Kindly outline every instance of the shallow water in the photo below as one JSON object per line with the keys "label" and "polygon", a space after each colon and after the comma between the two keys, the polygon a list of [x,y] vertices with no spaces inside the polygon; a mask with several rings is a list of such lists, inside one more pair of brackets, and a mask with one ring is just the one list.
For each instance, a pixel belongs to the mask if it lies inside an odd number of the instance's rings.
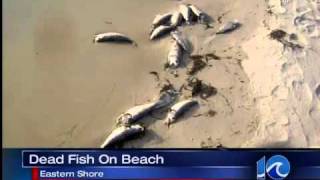
{"label": "shallow water", "polygon": [[[4,0],[4,28],[3,32],[4,56],[4,117],[4,146],[9,147],[81,147],[96,146],[103,136],[111,130],[117,116],[124,110],[130,106],[148,101],[154,97],[156,84],[153,77],[148,74],[149,71],[160,71],[165,60],[168,49],[167,39],[154,42],[149,41],[148,34],[152,20],[157,13],[163,13],[176,7],[177,1],[165,0],[110,0],[106,1],[100,0],[89,1],[81,0],[57,0],[53,1],[45,0]],[[93,44],[92,39],[94,34],[108,31],[117,31],[128,35],[138,43],[138,48],[130,45],[102,44]],[[218,12],[219,6],[224,6],[223,2],[215,0],[216,4],[205,8]]]}

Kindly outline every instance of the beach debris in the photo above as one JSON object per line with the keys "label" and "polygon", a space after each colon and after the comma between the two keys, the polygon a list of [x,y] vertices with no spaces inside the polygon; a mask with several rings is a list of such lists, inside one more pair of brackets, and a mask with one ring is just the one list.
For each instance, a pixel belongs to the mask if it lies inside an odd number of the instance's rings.
{"label": "beach debris", "polygon": [[170,68],[177,68],[179,65],[183,57],[183,52],[182,48],[177,41],[175,41],[173,42],[168,54],[166,66]]}
{"label": "beach debris", "polygon": [[171,124],[175,122],[183,113],[192,107],[196,105],[198,105],[198,103],[197,101],[193,99],[188,99],[190,100],[185,100],[177,103],[170,108],[168,115],[164,123],[169,127],[170,125]]}
{"label": "beach debris", "polygon": [[210,85],[206,84],[202,84],[200,96],[202,99],[206,99],[216,94],[217,93],[217,89],[214,87]]}
{"label": "beach debris", "polygon": [[174,29],[174,27],[165,25],[161,25],[159,26],[153,30],[150,36],[150,40],[153,40],[168,33],[172,30]]}
{"label": "beach debris", "polygon": [[209,54],[205,54],[204,57],[207,62],[212,59],[217,60],[221,60],[221,57],[217,55],[214,53],[207,53]]}
{"label": "beach debris", "polygon": [[100,148],[105,148],[112,147],[124,142],[125,141],[130,139],[137,135],[142,134],[145,130],[146,129],[142,126],[137,124],[136,125],[126,126],[122,126],[118,127],[111,132],[110,134],[101,145]]}
{"label": "beach debris", "polygon": [[166,82],[162,87],[160,90],[160,93],[171,91],[175,91],[175,89],[172,83],[168,80],[166,80]]}
{"label": "beach debris", "polygon": [[201,117],[199,116],[213,117],[217,114],[217,112],[211,109],[210,108],[207,112],[193,115],[193,117]]}
{"label": "beach debris", "polygon": [[172,16],[172,13],[166,13],[164,14],[160,14],[156,15],[156,16],[153,21],[152,24],[154,28],[157,27],[161,25],[167,25],[169,23]]}
{"label": "beach debris", "polygon": [[155,77],[156,81],[159,81],[160,80],[159,73],[155,71],[150,71],[149,74],[153,75]]}
{"label": "beach debris", "polygon": [[283,44],[284,49],[288,47],[294,50],[298,49],[302,49],[304,47],[295,41],[299,38],[295,35],[297,34],[289,34],[285,31],[281,29],[274,29],[269,35],[270,38],[279,42]]}
{"label": "beach debris", "polygon": [[123,34],[115,32],[106,32],[108,33],[103,33],[95,35],[94,40],[92,40],[96,43],[101,42],[111,42],[126,43],[130,43],[136,45],[137,45],[134,41],[127,36]]}
{"label": "beach debris", "polygon": [[292,40],[296,40],[294,41],[298,40],[298,38],[297,34],[293,33],[289,35],[289,39]]}
{"label": "beach debris", "polygon": [[226,150],[229,148],[225,146],[220,142],[219,141],[216,145],[216,148],[220,150]]}
{"label": "beach debris", "polygon": [[179,7],[179,11],[182,15],[183,18],[187,24],[191,24],[192,14],[191,15],[191,10],[188,5],[184,4],[180,4]]}
{"label": "beach debris", "polygon": [[179,26],[182,22],[182,15],[179,11],[175,11],[171,17],[170,21],[170,25],[171,27],[175,27]]}
{"label": "beach debris", "polygon": [[173,31],[170,33],[173,39],[182,47],[184,51],[189,52],[191,51],[190,45],[187,39],[182,36],[181,32],[174,30],[176,31]]}
{"label": "beach debris", "polygon": [[162,86],[162,88],[160,90],[160,98],[161,100],[161,95],[163,94],[167,94],[172,97],[175,97],[178,93],[175,88],[173,84],[167,79],[164,81],[166,81]]}
{"label": "beach debris", "polygon": [[278,40],[279,41],[287,36],[287,32],[283,31],[285,30],[278,29],[273,30],[270,34],[270,38],[276,40]]}
{"label": "beach debris", "polygon": [[202,80],[198,80],[200,79],[193,77],[189,77],[187,81],[187,87],[190,88],[191,88],[191,93],[192,97],[200,96],[200,98],[204,99],[204,100],[212,96],[217,94],[217,89],[214,87],[210,85],[203,83]]}
{"label": "beach debris", "polygon": [[202,90],[202,81],[196,78],[192,78],[188,79],[188,85],[187,83],[188,87],[192,88],[191,89],[191,93],[192,97],[194,97],[200,94]]}
{"label": "beach debris", "polygon": [[217,113],[217,112],[211,109],[205,114],[209,117],[214,117]]}
{"label": "beach debris", "polygon": [[191,68],[188,69],[187,72],[188,75],[194,75],[203,69],[207,66],[207,63],[202,60],[202,57],[201,59],[199,58],[195,58],[197,59],[192,59],[192,64]]}
{"label": "beach debris", "polygon": [[229,33],[237,29],[241,26],[241,23],[237,20],[232,20],[234,21],[230,21],[225,24],[226,25],[221,26],[216,34],[222,34]]}
{"label": "beach debris", "polygon": [[202,55],[196,54],[192,54],[194,55],[190,55],[190,58],[195,60],[196,59],[200,59],[200,60],[204,58],[204,56]]}
{"label": "beach debris", "polygon": [[206,62],[208,62],[208,61],[213,59],[216,60],[221,60],[221,57],[217,55],[214,53],[209,53],[201,55],[199,54],[194,54],[190,56],[191,59],[196,60],[200,60],[205,59]]}

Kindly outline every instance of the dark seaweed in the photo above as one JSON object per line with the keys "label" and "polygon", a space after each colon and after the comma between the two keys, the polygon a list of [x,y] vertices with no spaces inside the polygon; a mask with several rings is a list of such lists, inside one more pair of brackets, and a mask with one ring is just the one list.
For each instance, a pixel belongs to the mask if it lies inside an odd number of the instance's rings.
{"label": "dark seaweed", "polygon": [[213,110],[210,109],[207,113],[207,116],[211,117],[215,116],[217,112]]}
{"label": "dark seaweed", "polygon": [[284,38],[287,34],[286,32],[280,29],[277,29],[273,30],[270,34],[270,38],[276,40],[280,41],[280,40]]}
{"label": "dark seaweed", "polygon": [[162,86],[160,90],[160,93],[166,92],[170,91],[175,90],[175,89],[172,83],[168,80],[167,79],[167,83]]}
{"label": "dark seaweed", "polygon": [[221,60],[221,57],[220,57],[213,53],[209,53],[205,55],[205,58],[207,61],[211,59],[217,60]]}
{"label": "dark seaweed", "polygon": [[193,63],[192,66],[187,72],[188,75],[194,75],[203,69],[207,66],[207,63],[203,61],[200,59],[193,59]]}
{"label": "dark seaweed", "polygon": [[196,60],[200,59],[200,60],[204,58],[204,56],[202,55],[191,55],[190,58],[194,60]]}
{"label": "dark seaweed", "polygon": [[149,74],[154,75],[157,81],[159,81],[160,80],[159,73],[155,71],[151,71],[150,73],[149,71]]}
{"label": "dark seaweed", "polygon": [[205,84],[203,84],[202,87],[201,91],[200,96],[202,99],[206,99],[212,96],[217,94],[217,89],[215,87]]}
{"label": "dark seaweed", "polygon": [[[277,30],[273,30],[270,34],[270,38],[274,40],[276,40],[281,43],[283,44],[284,48],[289,47],[293,49],[300,49],[304,47],[299,44],[289,41],[286,39],[284,38],[289,34],[283,30],[279,29],[275,29]],[[297,38],[296,35],[293,35],[293,39],[294,38]],[[289,39],[291,39],[292,38],[292,34],[290,37],[289,35]]]}
{"label": "dark seaweed", "polygon": [[194,78],[189,80],[188,81],[188,85],[191,89],[191,94],[193,97],[198,96],[203,99],[206,99],[212,96],[217,94],[217,89],[214,87],[210,85],[204,83],[200,80],[196,78]]}

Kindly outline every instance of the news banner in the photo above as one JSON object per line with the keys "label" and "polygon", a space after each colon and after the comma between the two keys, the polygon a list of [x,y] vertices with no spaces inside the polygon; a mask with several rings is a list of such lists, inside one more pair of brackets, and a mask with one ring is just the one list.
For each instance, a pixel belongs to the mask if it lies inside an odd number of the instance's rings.
{"label": "news banner", "polygon": [[167,179],[191,179],[203,180],[226,179],[320,179],[320,149],[302,149],[298,150],[270,149],[209,149],[149,149],[115,150],[100,150],[84,149],[80,150],[70,149],[3,149],[3,179],[18,180],[61,180],[66,179],[70,180],[83,179],[118,179],[150,179],[154,180]]}

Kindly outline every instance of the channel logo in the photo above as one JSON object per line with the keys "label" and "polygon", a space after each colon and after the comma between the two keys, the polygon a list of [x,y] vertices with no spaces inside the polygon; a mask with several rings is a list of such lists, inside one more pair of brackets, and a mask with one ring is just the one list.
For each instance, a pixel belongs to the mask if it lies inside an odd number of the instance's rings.
{"label": "channel logo", "polygon": [[267,173],[268,177],[274,180],[281,180],[285,178],[289,175],[290,171],[290,164],[287,158],[281,155],[274,155],[266,161],[265,155],[264,157],[263,157],[258,161],[257,162],[257,179],[260,180],[266,179],[266,175]]}

